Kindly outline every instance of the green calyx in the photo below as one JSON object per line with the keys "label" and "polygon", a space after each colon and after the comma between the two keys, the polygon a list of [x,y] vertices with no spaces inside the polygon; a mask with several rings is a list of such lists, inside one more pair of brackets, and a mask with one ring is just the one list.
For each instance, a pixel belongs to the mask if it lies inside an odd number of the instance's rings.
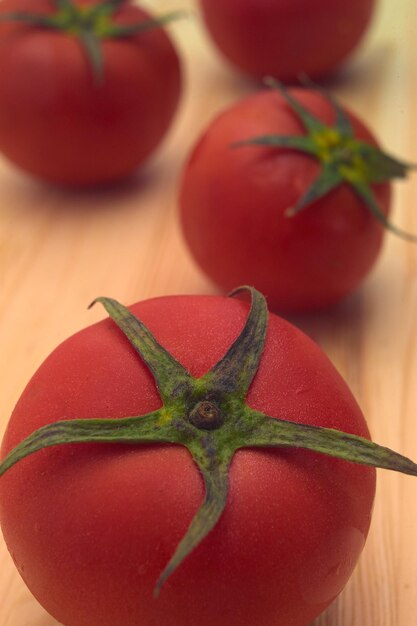
{"label": "green calyx", "polygon": [[[294,216],[311,204],[323,197],[343,183],[348,184],[361,199],[372,214],[384,227],[400,237],[409,241],[417,242],[417,236],[405,232],[389,222],[379,206],[371,185],[388,181],[395,178],[405,178],[414,166],[398,160],[374,146],[355,138],[350,121],[342,109],[327,91],[320,90],[334,108],[336,119],[334,126],[327,126],[301,105],[281,83],[270,77],[264,81],[281,94],[302,123],[305,130],[305,135],[266,135],[235,142],[234,147],[253,145],[286,148],[306,153],[317,159],[321,165],[321,173],[294,206],[288,208],[286,212],[288,217]],[[318,89],[316,85],[304,79],[304,82],[311,88]]]}
{"label": "green calyx", "polygon": [[149,18],[136,23],[124,25],[115,22],[119,9],[124,5],[130,4],[131,0],[103,0],[92,5],[80,6],[73,0],[54,0],[56,11],[49,14],[40,14],[24,12],[11,12],[0,15],[0,21],[13,21],[22,22],[32,26],[60,31],[69,35],[79,38],[87,55],[95,80],[99,84],[103,82],[104,72],[101,45],[101,41],[107,39],[114,39],[130,37],[164,25],[185,15],[185,11],[174,11],[157,18]]}
{"label": "green calyx", "polygon": [[252,303],[244,328],[223,357],[211,370],[199,378],[195,378],[166,350],[161,346],[145,325],[120,304],[110,298],[99,298],[95,301],[102,304],[152,373],[162,400],[162,408],[142,416],[133,416],[120,419],[71,419],[59,421],[40,428],[16,446],[4,459],[0,465],[0,477],[27,456],[47,447],[75,443],[93,442],[126,444],[169,443],[186,446],[205,482],[205,499],[156,584],[154,594],[158,595],[164,582],[215,526],[227,503],[229,469],[234,455],[238,449],[252,447],[287,447],[307,449],[356,463],[393,470],[417,476],[417,465],[400,454],[360,437],[332,429],[308,425],[271,417],[249,407],[246,402],[248,390],[257,372],[262,355],[267,327],[268,313],[264,297],[253,288],[241,287],[230,295],[235,295],[245,290],[251,293]]}

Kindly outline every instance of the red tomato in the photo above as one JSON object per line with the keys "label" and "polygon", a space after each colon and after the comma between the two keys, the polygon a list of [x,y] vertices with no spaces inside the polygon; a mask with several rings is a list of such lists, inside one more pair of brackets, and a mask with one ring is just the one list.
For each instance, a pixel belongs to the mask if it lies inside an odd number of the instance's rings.
{"label": "red tomato", "polygon": [[297,78],[300,73],[306,73],[312,77],[322,76],[337,68],[356,47],[367,30],[376,5],[376,0],[319,0],[315,2],[308,0],[200,0],[203,17],[212,38],[223,54],[238,68],[249,75],[260,78],[266,75],[272,75],[283,80],[292,80]]}
{"label": "red tomato", "polygon": [[[285,148],[249,145],[233,148],[233,142],[264,135],[303,135],[304,130],[298,118],[281,95],[274,91],[266,91],[247,98],[223,112],[210,125],[197,144],[185,168],[180,197],[182,224],[186,240],[196,261],[217,284],[228,291],[238,284],[251,284],[267,296],[269,308],[282,311],[307,311],[330,306],[354,290],[371,269],[379,253],[383,236],[383,228],[353,190],[344,183],[291,218],[286,215],[287,209],[295,205],[319,175],[321,165],[316,159],[306,154]],[[317,91],[295,89],[291,92],[309,111],[326,124],[333,124],[335,113],[329,101]],[[387,215],[390,203],[390,187],[388,182],[372,186],[378,204],[383,214]],[[374,138],[357,118],[346,112],[352,124],[355,138],[376,146]]]}
{"label": "red tomato", "polygon": [[[73,185],[83,185],[110,182],[130,175],[158,145],[169,127],[180,95],[180,66],[176,51],[166,33],[160,27],[128,37],[100,40],[103,62],[103,79],[99,85],[94,79],[91,65],[79,37],[63,32],[19,22],[9,21],[0,23],[0,150],[6,157],[26,171],[48,181]],[[0,7],[0,15],[13,11],[50,15],[56,10],[56,4],[50,0],[5,0]],[[125,26],[145,20],[150,17],[145,11],[127,1],[116,12],[114,22]],[[75,5],[82,7],[97,4],[97,0],[76,0]]]}
{"label": "red tomato", "polygon": [[[64,626],[151,626],[306,626],[344,588],[363,546],[370,522],[375,483],[375,470],[310,452],[291,450],[241,450],[236,453],[230,471],[230,487],[225,511],[214,529],[166,582],[157,600],[152,597],[154,585],[199,506],[204,492],[202,479],[187,449],[172,445],[129,446],[102,444],[75,444],[45,449],[21,461],[0,480],[0,518],[5,540],[19,572],[40,603]],[[36,428],[64,417],[119,417],[142,414],[162,406],[151,375],[125,337],[109,319],[72,336],[51,354],[29,383],[15,409],[3,443],[3,455]],[[266,343],[260,366],[248,394],[248,405],[272,416],[336,428],[369,437],[364,418],[347,387],[321,350],[295,327],[270,314]],[[246,302],[213,296],[154,298],[131,307],[161,342],[194,376],[202,376],[222,357],[245,323],[248,309]]]}

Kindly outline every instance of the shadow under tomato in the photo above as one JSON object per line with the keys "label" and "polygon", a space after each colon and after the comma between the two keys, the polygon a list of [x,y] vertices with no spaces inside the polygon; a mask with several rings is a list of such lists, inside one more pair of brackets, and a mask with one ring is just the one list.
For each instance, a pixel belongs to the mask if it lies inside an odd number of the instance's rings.
{"label": "shadow under tomato", "polygon": [[333,307],[324,310],[311,313],[280,315],[299,328],[316,342],[323,347],[323,344],[327,344],[330,339],[333,344],[337,338],[338,333],[345,333],[348,329],[350,335],[360,331],[364,315],[363,313],[364,305],[363,301],[364,297],[361,288]]}
{"label": "shadow under tomato", "polygon": [[29,218],[31,214],[36,213],[38,217],[44,214],[54,213],[62,215],[69,214],[88,214],[124,211],[122,207],[130,207],[134,206],[137,211],[146,208],[148,198],[158,185],[166,185],[170,173],[168,165],[163,159],[145,164],[131,175],[119,181],[111,183],[91,186],[76,186],[62,185],[40,180],[19,170],[12,165],[2,170],[0,177],[0,185],[2,189],[2,212],[10,212],[15,220],[20,214]]}
{"label": "shadow under tomato", "polygon": [[[352,94],[359,93],[367,93],[380,89],[386,80],[387,68],[396,61],[393,52],[393,46],[389,43],[379,42],[367,47],[361,47],[338,68],[331,73],[323,76],[314,78],[313,82],[330,91],[335,90],[345,91]],[[206,80],[213,88],[214,92],[219,91],[223,94],[229,92],[233,94],[234,100],[248,96],[265,87],[262,79],[256,79],[246,75],[227,62],[220,61],[208,67]],[[285,81],[288,85],[298,86],[304,82],[301,74],[299,80]]]}
{"label": "shadow under tomato", "polygon": [[318,617],[314,621],[309,624],[309,626],[343,626],[340,621],[339,616],[339,607],[342,601],[340,596],[335,599],[331,605]]}
{"label": "shadow under tomato", "polygon": [[366,49],[360,49],[337,70],[319,81],[324,88],[331,90],[340,88],[352,94],[364,90],[364,93],[369,93],[378,89],[379,85],[385,83],[387,76],[387,69],[395,60],[395,56],[391,45],[382,42]]}
{"label": "shadow under tomato", "polygon": [[58,211],[62,207],[64,211],[68,200],[77,202],[71,202],[72,209],[84,210],[90,208],[97,208],[101,209],[114,206],[115,200],[127,200],[145,193],[159,183],[164,177],[163,167],[153,164],[146,164],[134,173],[123,179],[116,181],[94,185],[77,186],[63,185],[35,180],[35,184],[41,187],[42,191],[47,193],[51,196],[55,196],[58,201],[57,206]]}

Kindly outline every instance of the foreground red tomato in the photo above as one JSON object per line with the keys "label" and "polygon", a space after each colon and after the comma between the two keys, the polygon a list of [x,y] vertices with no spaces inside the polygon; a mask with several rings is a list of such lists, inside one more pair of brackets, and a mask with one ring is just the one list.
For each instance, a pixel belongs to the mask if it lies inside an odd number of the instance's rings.
{"label": "foreground red tomato", "polygon": [[203,17],[213,39],[223,54],[236,66],[245,73],[258,78],[268,75],[272,75],[283,80],[297,79],[298,75],[303,72],[307,73],[312,77],[322,76],[337,68],[358,45],[368,27],[376,5],[376,0],[318,0],[314,3],[310,0],[200,0]]}
{"label": "foreground red tomato", "polygon": [[[40,451],[17,464],[0,479],[0,519],[7,546],[25,582],[47,611],[66,626],[292,626],[306,626],[344,588],[363,546],[369,527],[375,480],[375,470],[310,452],[285,449],[239,450],[232,460],[228,501],[218,524],[166,582],[157,600],[152,597],[154,585],[203,499],[203,481],[187,449],[171,445],[128,446],[109,444],[72,444]],[[14,410],[3,444],[2,456],[37,428],[60,419],[135,416],[158,409],[162,404],[150,373],[118,328],[108,319],[71,337],[51,354],[31,380]],[[348,388],[319,348],[296,328],[270,314],[264,353],[246,400],[252,408],[286,420],[336,428],[368,438],[366,423]],[[222,357],[242,328],[249,311],[246,303],[226,297],[164,297],[137,304],[131,309],[149,328],[160,342],[194,376],[202,376]]]}
{"label": "foreground red tomato", "polygon": [[[380,250],[385,226],[402,236],[412,238],[387,222],[390,200],[389,169],[393,168],[393,176],[405,176],[406,167],[375,149],[376,142],[363,123],[351,114],[336,107],[325,95],[310,89],[287,91],[280,87],[282,91],[265,91],[240,101],[214,119],[196,145],[184,170],[180,194],[181,216],[185,238],[195,259],[204,271],[226,292],[238,284],[252,284],[266,295],[270,309],[284,311],[308,311],[333,305],[356,288],[372,268]],[[298,113],[288,104],[292,94],[305,110],[308,124],[303,124]],[[334,126],[337,117],[341,131]],[[305,125],[313,126],[307,134]],[[234,145],[248,140],[248,145]],[[295,215],[288,215],[295,208]]]}
{"label": "foreground red tomato", "polygon": [[[88,21],[88,11],[101,4],[95,0],[77,0],[73,3],[79,13],[68,19],[68,26],[62,30],[15,20],[0,22],[0,150],[6,157],[26,171],[45,180],[65,184],[82,185],[111,182],[131,174],[158,145],[169,127],[180,96],[180,67],[176,52],[166,33],[159,26],[133,35],[109,36],[102,34],[108,26],[126,27],[149,20],[149,14],[129,2],[119,3],[111,18],[99,17]],[[53,0],[6,0],[0,4],[0,16],[16,12],[51,17],[56,14],[58,3]],[[90,61],[86,50],[95,43],[95,47]]]}

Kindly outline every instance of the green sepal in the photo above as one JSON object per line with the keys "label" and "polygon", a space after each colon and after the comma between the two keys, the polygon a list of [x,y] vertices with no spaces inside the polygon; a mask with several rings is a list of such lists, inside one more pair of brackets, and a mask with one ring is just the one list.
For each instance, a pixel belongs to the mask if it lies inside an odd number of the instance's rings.
{"label": "green sepal", "polygon": [[185,559],[202,541],[216,525],[227,503],[228,487],[228,473],[230,464],[234,451],[215,463],[200,451],[199,458],[196,462],[204,481],[205,489],[205,495],[204,500],[193,519],[186,533],[178,545],[173,555],[157,581],[154,590],[154,597],[158,597],[162,587],[166,581]]}
{"label": "green sepal", "polygon": [[91,67],[94,80],[97,86],[104,84],[104,67],[102,49],[99,41],[95,35],[91,31],[84,30],[78,35],[83,46]]}
{"label": "green sepal", "polygon": [[74,9],[74,5],[72,1],[70,0],[55,0],[55,4],[58,10],[65,11],[71,11]]}
{"label": "green sepal", "polygon": [[[353,144],[356,157],[357,167],[362,174],[362,177],[366,183],[371,184],[381,183],[394,178],[405,179],[410,171],[417,168],[414,164],[405,162],[397,159],[375,147],[360,141],[354,141]],[[349,179],[348,170],[346,170],[346,179]]]}
{"label": "green sepal", "polygon": [[264,83],[278,91],[304,126],[305,135],[277,135],[273,134],[247,138],[234,142],[231,147],[260,146],[286,148],[307,154],[318,160],[322,166],[320,174],[294,206],[288,207],[285,213],[287,217],[292,217],[342,184],[347,184],[360,198],[371,213],[386,229],[408,241],[417,242],[417,236],[399,229],[388,221],[379,207],[371,185],[386,182],[396,178],[405,179],[410,171],[417,167],[413,164],[404,162],[365,142],[355,139],[351,122],[343,110],[330,93],[314,84],[306,78],[302,78],[302,82],[310,88],[318,90],[332,106],[335,116],[334,126],[327,126],[308,111],[288,90],[283,84],[273,78],[268,77]]}
{"label": "green sepal", "polygon": [[103,38],[119,38],[128,37],[147,32],[147,31],[162,27],[171,22],[189,15],[189,13],[183,10],[176,10],[158,17],[147,19],[135,24],[123,25],[119,25],[115,24],[108,26],[103,34]]}
{"label": "green sepal", "polygon": [[35,431],[15,447],[0,464],[0,477],[14,465],[28,456],[46,448],[59,445],[75,443],[122,443],[132,445],[141,443],[160,442],[177,443],[176,431],[171,428],[161,409],[146,415],[116,419],[74,419],[62,420],[45,426]]}
{"label": "green sepal", "polygon": [[417,243],[417,236],[407,232],[397,227],[388,220],[380,208],[373,192],[370,187],[369,187],[361,181],[352,181],[352,186],[357,194],[358,194],[376,219],[380,222],[383,227],[399,237],[405,240],[413,243]]}
{"label": "green sepal", "polygon": [[232,291],[230,297],[247,290],[251,295],[251,307],[244,327],[223,358],[205,375],[200,380],[205,387],[206,393],[223,394],[232,394],[237,399],[244,400],[247,394],[250,385],[258,369],[264,346],[267,324],[268,312],[265,299],[258,291],[251,287],[244,286]]}
{"label": "green sepal", "polygon": [[314,142],[311,137],[300,135],[288,136],[268,135],[264,135],[244,140],[234,142],[230,145],[234,148],[253,145],[274,147],[283,147],[301,151],[316,156],[316,147]]}
{"label": "green sepal", "polygon": [[328,100],[332,106],[335,114],[335,127],[341,135],[348,138],[354,136],[352,125],[349,118],[344,111],[338,102],[329,91],[314,82],[306,74],[301,74],[299,77],[300,83],[307,88],[320,92],[324,98]]}
{"label": "green sepal", "polygon": [[95,9],[98,11],[107,10],[112,13],[114,13],[121,7],[129,2],[131,0],[103,0],[98,4],[96,5]]}
{"label": "green sepal", "polygon": [[102,304],[111,318],[128,339],[130,343],[140,355],[143,361],[148,367],[152,374],[162,399],[164,403],[184,392],[184,390],[188,390],[193,378],[187,371],[156,339],[146,326],[125,307],[112,298],[100,297],[91,303],[90,307],[98,302]]}
{"label": "green sepal", "polygon": [[291,109],[295,112],[307,131],[312,134],[319,132],[327,128],[328,127],[313,115],[295,98],[292,95],[284,85],[284,84],[271,77],[266,77],[264,81],[266,85],[278,91],[289,105]]}
{"label": "green sepal", "polygon": [[14,12],[10,12],[4,13],[0,15],[0,22],[4,22],[13,21],[20,22],[36,26],[47,28],[56,28],[54,20],[49,17],[45,15],[39,14],[35,14],[23,12],[16,11]]}
{"label": "green sepal", "polygon": [[297,202],[294,206],[286,209],[285,215],[290,217],[296,214],[314,202],[327,194],[333,189],[337,188],[344,180],[336,168],[331,164],[325,164],[320,174],[302,197]]}
{"label": "green sepal", "polygon": [[406,457],[386,447],[381,446],[365,438],[333,429],[304,424],[270,417],[258,412],[252,411],[252,420],[256,425],[251,432],[246,435],[245,447],[282,447],[299,448],[309,450],[354,463],[395,471],[410,475],[417,476],[417,464]]}

